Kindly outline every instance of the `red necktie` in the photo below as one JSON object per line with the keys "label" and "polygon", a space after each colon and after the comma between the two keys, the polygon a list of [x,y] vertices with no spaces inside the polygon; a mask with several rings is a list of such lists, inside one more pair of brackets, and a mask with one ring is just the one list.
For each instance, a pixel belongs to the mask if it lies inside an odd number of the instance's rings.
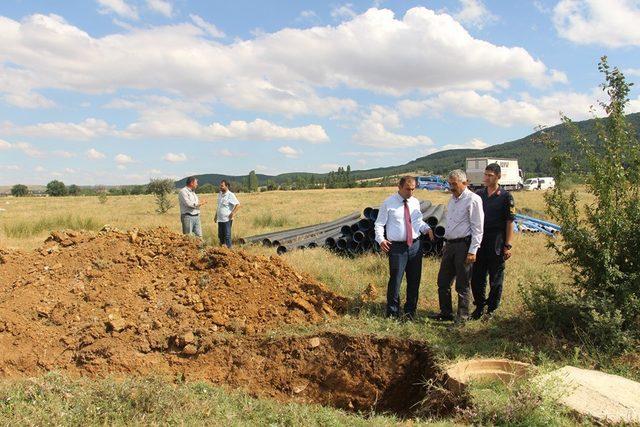
{"label": "red necktie", "polygon": [[406,234],[406,242],[409,247],[411,247],[413,242],[411,218],[407,200],[406,199],[402,202],[404,202],[404,219]]}

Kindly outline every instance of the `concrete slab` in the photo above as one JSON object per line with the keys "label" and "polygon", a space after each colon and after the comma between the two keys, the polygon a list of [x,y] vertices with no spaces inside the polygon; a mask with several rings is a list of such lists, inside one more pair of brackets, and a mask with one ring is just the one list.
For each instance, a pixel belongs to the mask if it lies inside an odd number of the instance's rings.
{"label": "concrete slab", "polygon": [[640,424],[640,383],[628,379],[620,376],[608,374],[593,370],[582,369],[571,366],[566,366],[555,371],[535,378],[535,382],[558,397],[558,401],[572,410],[580,414],[589,416],[603,422]]}

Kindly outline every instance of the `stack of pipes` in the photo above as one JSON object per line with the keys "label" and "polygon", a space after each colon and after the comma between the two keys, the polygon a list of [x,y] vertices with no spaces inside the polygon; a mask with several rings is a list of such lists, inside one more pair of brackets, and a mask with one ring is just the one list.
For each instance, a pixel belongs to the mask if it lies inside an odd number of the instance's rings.
{"label": "stack of pipes", "polygon": [[519,214],[515,214],[514,229],[516,231],[542,233],[552,237],[557,233],[561,232],[561,228],[559,225],[530,216]]}
{"label": "stack of pipes", "polygon": [[[380,252],[381,250],[375,239],[374,224],[379,212],[377,208],[368,207],[363,210],[363,218],[356,212],[330,222],[281,231],[252,236],[241,239],[241,243],[261,243],[266,246],[277,248],[277,254],[283,254],[293,250],[323,246],[331,250],[344,255],[353,256],[368,252]],[[442,249],[444,230],[444,205],[432,205],[430,201],[421,201],[420,208],[424,219],[432,228],[437,238],[433,242],[423,236],[422,238],[425,255],[439,255]]]}

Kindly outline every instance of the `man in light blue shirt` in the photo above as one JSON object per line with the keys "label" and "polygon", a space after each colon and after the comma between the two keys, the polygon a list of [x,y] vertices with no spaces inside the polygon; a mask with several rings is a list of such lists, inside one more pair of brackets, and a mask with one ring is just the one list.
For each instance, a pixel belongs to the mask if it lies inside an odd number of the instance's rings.
{"label": "man in light blue shirt", "polygon": [[419,202],[413,195],[416,185],[416,179],[411,176],[405,176],[400,179],[398,187],[398,192],[387,198],[379,209],[379,213],[374,226],[376,241],[384,252],[388,254],[389,260],[390,277],[388,282],[386,316],[393,318],[399,318],[400,302],[399,296],[402,279],[406,271],[407,278],[407,298],[404,308],[404,315],[407,320],[413,320],[416,312],[419,287],[422,269],[422,259],[423,255],[419,237],[426,232],[433,241],[433,232],[423,220]]}
{"label": "man in light blue shirt", "polygon": [[234,216],[240,205],[240,203],[234,193],[230,191],[229,185],[226,180],[222,180],[220,184],[220,191],[218,195],[218,199],[217,208],[215,216],[215,220],[218,224],[218,236],[221,245],[225,245],[230,249],[232,245],[231,234],[231,230]]}

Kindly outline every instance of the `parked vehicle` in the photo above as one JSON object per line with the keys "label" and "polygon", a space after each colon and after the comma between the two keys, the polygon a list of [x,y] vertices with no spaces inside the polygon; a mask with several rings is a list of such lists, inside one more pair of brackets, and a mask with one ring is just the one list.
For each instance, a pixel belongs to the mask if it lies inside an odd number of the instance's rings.
{"label": "parked vehicle", "polygon": [[551,189],[555,187],[555,179],[552,177],[537,177],[528,179],[524,183],[524,189],[529,191],[538,190],[542,190]]}
{"label": "parked vehicle", "polygon": [[418,189],[437,190],[448,190],[449,186],[448,182],[440,176],[436,175],[432,175],[430,176],[420,176],[416,178],[416,186]]}
{"label": "parked vehicle", "polygon": [[488,164],[495,163],[499,164],[501,168],[501,174],[500,185],[509,190],[520,190],[524,187],[523,178],[523,171],[519,168],[517,159],[510,159],[490,158],[485,157],[481,158],[466,158],[466,172],[469,187],[474,190],[484,186],[483,180],[485,168]]}

